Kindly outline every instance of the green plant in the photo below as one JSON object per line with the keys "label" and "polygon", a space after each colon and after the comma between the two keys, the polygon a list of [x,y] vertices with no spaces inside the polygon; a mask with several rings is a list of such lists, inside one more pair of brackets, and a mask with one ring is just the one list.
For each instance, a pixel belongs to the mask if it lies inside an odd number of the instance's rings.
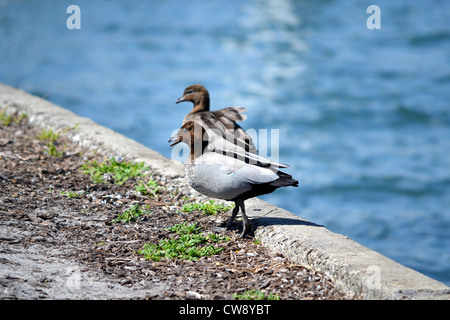
{"label": "green plant", "polygon": [[55,143],[50,142],[46,144],[47,150],[48,155],[58,157],[62,156],[67,147],[65,143],[64,148],[62,151],[58,151],[58,150],[54,144]]}
{"label": "green plant", "polygon": [[166,229],[167,230],[171,232],[174,232],[178,234],[187,234],[198,233],[202,228],[195,223],[187,225],[188,224],[182,223],[181,224],[177,224],[171,227]]}
{"label": "green plant", "polygon": [[0,111],[0,123],[5,126],[8,126],[13,122],[18,124],[19,123],[27,116],[26,114],[14,115],[10,115],[6,114],[6,108]]}
{"label": "green plant", "polygon": [[139,192],[143,195],[149,195],[156,196],[156,195],[162,188],[157,183],[157,182],[152,179],[151,178],[148,182],[140,181],[139,182],[135,187],[135,190]]}
{"label": "green plant", "polygon": [[196,210],[202,211],[204,213],[208,215],[212,215],[216,214],[221,211],[223,212],[231,209],[234,208],[234,204],[230,205],[231,206],[226,206],[222,204],[215,204],[215,200],[209,200],[209,202],[207,203],[188,203],[184,204],[181,210],[183,212],[190,212]]}
{"label": "green plant", "polygon": [[70,198],[76,198],[82,195],[83,193],[84,195],[84,191],[80,192],[76,193],[78,192],[68,191],[61,191],[60,194],[63,195],[64,195]]}
{"label": "green plant", "polygon": [[54,131],[50,128],[48,129],[42,129],[40,133],[37,136],[38,139],[44,141],[48,141],[52,143],[55,141],[56,141],[60,134]]}
{"label": "green plant", "polygon": [[84,173],[90,175],[93,182],[96,183],[106,183],[108,175],[111,176],[115,184],[120,185],[124,184],[128,179],[133,177],[142,175],[143,170],[144,171],[149,169],[143,162],[139,163],[133,163],[130,161],[117,161],[114,157],[109,160],[103,163],[99,163],[96,161],[89,162],[82,165],[81,170]]}
{"label": "green plant", "polygon": [[58,157],[62,156],[67,147],[65,143],[64,147],[65,148],[61,151],[58,150],[55,144],[55,142],[59,137],[60,133],[54,131],[50,128],[48,129],[42,129],[40,133],[36,136],[38,140],[47,141],[46,145],[47,149],[46,151],[50,156],[54,156]]}
{"label": "green plant", "polygon": [[78,121],[73,127],[67,126],[61,131],[64,133],[66,133],[71,131],[74,130],[78,129],[80,123]]}
{"label": "green plant", "polygon": [[117,218],[112,221],[115,222],[119,222],[128,223],[136,220],[137,218],[150,213],[149,208],[150,207],[146,206],[146,209],[142,209],[140,204],[134,204],[123,212],[123,213],[119,214]]}
{"label": "green plant", "polygon": [[240,294],[236,294],[238,293],[233,294],[233,298],[240,300],[280,300],[278,295],[274,295],[273,293],[269,293],[269,295],[267,295],[263,292],[259,290],[255,290],[251,289],[253,290],[246,290],[244,293]]}
{"label": "green plant", "polygon": [[2,110],[0,113],[0,120],[1,124],[5,126],[9,126],[12,121],[12,116],[6,114],[5,110]]}
{"label": "green plant", "polygon": [[201,257],[213,255],[220,253],[223,249],[222,247],[217,247],[214,243],[226,241],[229,241],[229,237],[222,236],[210,233],[206,235],[200,233],[201,227],[198,227],[195,223],[190,225],[182,224],[175,225],[167,230],[171,232],[175,232],[177,235],[171,238],[165,238],[160,240],[158,244],[145,244],[142,249],[137,252],[143,254],[145,259],[149,259],[155,261],[159,261],[165,258],[172,259],[195,260],[199,259]]}

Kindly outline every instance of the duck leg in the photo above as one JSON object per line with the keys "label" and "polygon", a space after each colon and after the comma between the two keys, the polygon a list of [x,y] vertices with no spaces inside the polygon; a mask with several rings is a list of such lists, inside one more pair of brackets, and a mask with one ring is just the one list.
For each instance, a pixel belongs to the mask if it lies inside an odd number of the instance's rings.
{"label": "duck leg", "polygon": [[243,231],[241,235],[241,238],[244,238],[249,232],[250,234],[251,226],[248,218],[246,215],[244,201],[240,199],[239,199],[235,201],[237,205],[239,205],[241,212],[243,223]]}
{"label": "duck leg", "polygon": [[226,225],[227,229],[231,229],[231,226],[240,208],[243,221],[243,231],[241,235],[242,238],[246,236],[250,231],[251,227],[248,217],[246,216],[244,203],[245,202],[240,199],[236,199],[238,200],[235,200],[235,207],[232,212],[232,214],[229,220]]}
{"label": "duck leg", "polygon": [[227,223],[226,227],[227,229],[231,229],[232,222],[233,222],[236,216],[239,211],[239,207],[240,208],[237,202],[235,200],[235,206],[232,212],[232,214],[228,222]]}

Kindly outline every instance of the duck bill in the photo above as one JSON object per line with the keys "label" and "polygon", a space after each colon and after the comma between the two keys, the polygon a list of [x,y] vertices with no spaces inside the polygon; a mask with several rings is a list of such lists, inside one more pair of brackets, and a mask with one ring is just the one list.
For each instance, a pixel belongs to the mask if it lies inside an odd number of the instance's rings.
{"label": "duck bill", "polygon": [[176,100],[176,104],[180,103],[181,102],[185,101],[185,96],[184,96],[180,97],[180,98]]}
{"label": "duck bill", "polygon": [[173,137],[171,137],[168,142],[170,143],[170,147],[171,147],[183,141],[182,140],[182,139],[177,138]]}

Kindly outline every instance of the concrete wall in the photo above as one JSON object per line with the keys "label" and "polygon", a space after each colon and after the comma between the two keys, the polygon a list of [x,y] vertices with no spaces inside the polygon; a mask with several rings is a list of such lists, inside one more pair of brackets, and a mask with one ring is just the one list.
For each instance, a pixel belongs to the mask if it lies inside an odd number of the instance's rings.
{"label": "concrete wall", "polygon": [[[302,219],[292,213],[274,206],[259,199],[255,198],[246,201],[247,214],[256,226],[255,236],[268,248],[289,257],[295,262],[309,266],[327,275],[342,289],[362,299],[450,299],[450,288],[443,284],[398,263],[342,235],[331,232],[322,226]],[[0,109],[7,107],[7,113],[19,112],[26,113],[31,123],[37,127],[59,129],[77,125],[77,129],[66,133],[72,140],[86,147],[96,150],[106,156],[121,156],[148,164],[154,170],[178,182],[186,185],[181,164],[166,158],[160,154],[114,131],[99,125],[87,118],[81,117],[68,110],[20,90],[0,84]]]}

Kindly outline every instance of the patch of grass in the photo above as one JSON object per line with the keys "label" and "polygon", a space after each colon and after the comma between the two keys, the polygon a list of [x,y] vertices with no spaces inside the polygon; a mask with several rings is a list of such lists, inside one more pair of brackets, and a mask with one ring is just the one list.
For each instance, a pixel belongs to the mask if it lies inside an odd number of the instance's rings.
{"label": "patch of grass", "polygon": [[74,130],[78,129],[80,123],[78,122],[72,127],[68,126],[61,131],[64,133],[66,133],[71,131]]}
{"label": "patch of grass", "polygon": [[150,213],[149,208],[147,205],[145,209],[142,209],[140,204],[136,204],[134,205],[133,205],[127,209],[121,214],[119,214],[117,218],[112,221],[115,222],[119,222],[128,223],[134,221],[138,218],[145,215]]}
{"label": "patch of grass", "polygon": [[139,163],[133,163],[130,161],[117,161],[114,157],[109,160],[102,163],[99,163],[96,161],[89,162],[82,165],[81,171],[86,174],[90,175],[91,179],[94,183],[107,183],[108,178],[112,178],[115,184],[120,185],[124,184],[128,179],[137,176],[141,176],[143,171],[148,170],[148,168],[143,162]]}
{"label": "patch of grass", "polygon": [[166,229],[167,230],[171,232],[176,232],[174,233],[182,235],[185,234],[196,234],[202,229],[201,227],[196,225],[196,223],[190,224],[188,225],[184,223],[180,224],[177,224],[171,227]]}
{"label": "patch of grass", "polygon": [[219,247],[214,243],[229,241],[229,237],[222,236],[210,233],[205,235],[200,232],[202,228],[197,226],[195,223],[190,225],[184,224],[178,224],[166,230],[171,232],[175,232],[177,235],[171,238],[165,238],[160,240],[158,244],[145,244],[142,249],[137,252],[143,254],[145,259],[149,259],[155,261],[159,261],[164,258],[171,259],[196,260],[201,257],[213,255],[220,253],[223,249],[223,247]]}
{"label": "patch of grass", "polygon": [[63,195],[64,195],[70,198],[76,198],[84,194],[84,190],[83,192],[64,191],[61,191],[60,194]]}
{"label": "patch of grass", "polygon": [[51,128],[47,129],[43,128],[41,131],[36,137],[38,139],[43,141],[47,141],[46,145],[47,149],[46,151],[48,155],[58,157],[62,156],[67,147],[68,146],[64,145],[64,149],[62,151],[58,150],[55,143],[61,134],[57,132],[52,130]]}
{"label": "patch of grass", "polygon": [[45,128],[41,130],[40,134],[37,135],[37,139],[44,141],[48,141],[53,143],[53,142],[57,140],[60,134],[52,130],[51,128],[47,129],[45,129]]}
{"label": "patch of grass", "polygon": [[11,124],[12,120],[12,116],[6,114],[5,110],[2,110],[0,113],[0,123],[4,126],[9,126]]}
{"label": "patch of grass", "polygon": [[66,145],[64,145],[64,149],[61,151],[59,151],[56,147],[54,143],[50,142],[46,144],[47,150],[48,155],[58,157],[62,156],[64,152],[66,149]]}
{"label": "patch of grass", "polygon": [[280,300],[278,295],[274,295],[273,293],[269,293],[269,295],[267,295],[263,292],[259,290],[255,290],[251,289],[253,290],[247,290],[241,294],[236,294],[238,293],[233,294],[233,298],[240,300]]}
{"label": "patch of grass", "polygon": [[140,181],[139,182],[135,187],[135,190],[139,192],[143,195],[149,195],[156,196],[156,195],[162,188],[163,187],[159,186],[157,182],[152,179],[151,178],[148,182]]}
{"label": "patch of grass", "polygon": [[234,204],[230,205],[231,206],[226,206],[222,204],[215,204],[215,200],[209,200],[209,202],[207,203],[188,203],[184,204],[181,210],[183,212],[190,212],[196,210],[202,211],[204,213],[208,215],[214,215],[221,211],[224,212],[234,208]]}
{"label": "patch of grass", "polygon": [[0,111],[0,123],[4,126],[8,126],[12,123],[16,123],[16,124],[20,123],[23,119],[27,117],[27,115],[26,114],[14,115],[10,115],[6,114],[6,108]]}

